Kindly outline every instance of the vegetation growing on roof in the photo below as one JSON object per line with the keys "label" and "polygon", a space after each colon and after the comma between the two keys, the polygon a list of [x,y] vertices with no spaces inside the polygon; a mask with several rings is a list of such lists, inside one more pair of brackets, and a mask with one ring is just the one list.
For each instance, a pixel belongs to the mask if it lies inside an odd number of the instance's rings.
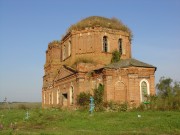
{"label": "vegetation growing on roof", "polygon": [[96,64],[96,63],[93,59],[84,57],[80,58],[79,58],[75,60],[75,61],[71,66],[72,68],[76,68],[76,66],[80,63],[87,63]]}
{"label": "vegetation growing on roof", "polygon": [[61,41],[57,40],[54,40],[48,44],[48,46],[59,45]]}
{"label": "vegetation growing on roof", "polygon": [[68,30],[68,32],[69,32],[73,30],[83,30],[88,27],[97,27],[99,26],[112,29],[121,30],[128,33],[130,36],[130,40],[131,40],[133,35],[132,34],[131,30],[118,19],[116,18],[111,18],[111,19],[103,17],[96,16],[92,16],[87,18],[86,18],[71,26],[70,27]]}

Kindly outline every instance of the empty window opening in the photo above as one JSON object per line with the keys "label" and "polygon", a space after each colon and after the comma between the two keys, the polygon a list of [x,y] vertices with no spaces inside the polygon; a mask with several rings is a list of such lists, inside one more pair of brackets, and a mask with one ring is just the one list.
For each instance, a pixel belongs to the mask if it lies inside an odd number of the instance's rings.
{"label": "empty window opening", "polygon": [[118,46],[120,54],[121,56],[122,52],[122,39],[119,39],[118,42]]}
{"label": "empty window opening", "polygon": [[104,52],[108,52],[108,41],[106,36],[104,36],[103,39],[103,50]]}

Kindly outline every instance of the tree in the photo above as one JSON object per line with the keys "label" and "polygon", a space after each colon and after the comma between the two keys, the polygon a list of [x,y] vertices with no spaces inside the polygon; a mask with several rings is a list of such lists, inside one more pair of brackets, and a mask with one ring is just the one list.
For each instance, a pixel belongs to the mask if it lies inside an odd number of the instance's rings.
{"label": "tree", "polygon": [[94,91],[94,96],[95,110],[98,111],[103,111],[104,110],[103,105],[103,101],[104,89],[104,85],[100,84],[99,84],[98,88],[95,88]]}
{"label": "tree", "polygon": [[175,95],[179,96],[180,98],[180,82],[174,82],[174,89],[173,87]]}
{"label": "tree", "polygon": [[156,88],[160,91],[158,91],[161,96],[166,97],[170,96],[172,94],[173,88],[171,83],[174,81],[170,78],[161,77],[158,84],[157,83]]}
{"label": "tree", "polygon": [[170,78],[161,77],[158,84],[157,83],[156,87],[158,90],[158,99],[157,97],[158,102],[156,102],[156,107],[160,109],[161,110],[179,110],[180,108],[180,82],[176,82],[175,80],[175,82]]}
{"label": "tree", "polygon": [[103,102],[104,89],[104,85],[100,84],[99,84],[98,88],[94,89],[94,95],[95,105],[101,105]]}
{"label": "tree", "polygon": [[180,93],[180,82],[172,82],[174,81],[170,78],[161,77],[158,84],[156,85],[156,89],[157,88],[159,93],[158,94],[163,97],[175,96],[176,95]]}

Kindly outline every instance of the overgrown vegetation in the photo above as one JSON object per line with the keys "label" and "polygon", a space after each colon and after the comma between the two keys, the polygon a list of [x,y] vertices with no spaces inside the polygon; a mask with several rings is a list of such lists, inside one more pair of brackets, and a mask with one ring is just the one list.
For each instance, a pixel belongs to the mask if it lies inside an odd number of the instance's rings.
{"label": "overgrown vegetation", "polygon": [[58,40],[54,40],[48,44],[49,47],[54,45],[58,45],[62,42]]}
{"label": "overgrown vegetation", "polygon": [[94,91],[94,96],[95,108],[98,112],[98,110],[101,111],[105,108],[103,108],[103,103],[104,89],[104,85],[100,84],[99,84],[98,88],[95,88]]}
{"label": "overgrown vegetation", "polygon": [[[148,110],[167,111],[176,110],[180,110],[180,82],[172,82],[174,81],[170,78],[168,78],[162,77],[156,87],[158,90],[158,94],[156,95],[149,95],[151,96],[146,95],[147,101],[143,103],[138,107],[137,106],[137,109],[135,105],[130,105],[126,102],[122,103],[113,102],[113,101],[108,102],[104,102],[103,99],[104,91],[104,87],[101,83],[97,88],[94,89],[94,94],[93,94],[95,105],[95,110],[98,111],[104,111],[102,110],[111,111],[116,111],[118,112],[136,110],[141,111]],[[87,110],[90,100],[89,102],[90,95],[86,96],[86,102],[85,107]],[[81,96],[83,101],[84,101],[83,96]],[[86,94],[84,93],[80,93],[84,95]],[[81,106],[83,106],[83,102],[82,102]],[[81,103],[78,100],[79,104]]]}
{"label": "overgrown vegetation", "polygon": [[[87,110],[81,111],[77,110],[75,111],[71,110],[49,109],[44,110],[40,108],[41,104],[39,103],[22,103],[10,104],[10,108],[4,103],[0,104],[0,134],[4,135],[11,134],[30,134],[34,135],[39,134],[45,135],[52,134],[72,135],[77,134],[83,135],[92,134],[100,135],[129,134],[151,134],[155,135],[164,134],[180,134],[180,117],[179,113],[180,109],[180,82],[175,82],[170,78],[162,77],[159,82],[156,86],[158,90],[158,95],[152,96],[148,96],[148,100],[151,104],[142,104],[140,107],[132,109],[128,109],[129,105],[127,103],[123,103],[119,104],[114,102],[103,102],[104,86],[100,84],[98,88],[93,91],[97,93],[94,96],[96,106],[100,105],[100,107],[109,108],[108,113],[104,111],[97,111],[90,115]],[[83,106],[89,107],[89,99],[92,94],[86,93],[81,93],[78,98],[79,99],[78,103]],[[29,113],[29,118],[26,120],[27,110]]]}
{"label": "overgrown vegetation", "polygon": [[76,66],[80,63],[87,63],[96,64],[96,63],[93,59],[84,57],[80,58],[77,58],[73,64],[72,63],[71,67],[76,68]]}
{"label": "overgrown vegetation", "polygon": [[103,17],[97,16],[93,16],[83,19],[77,23],[71,26],[68,30],[68,32],[72,31],[73,30],[84,30],[85,28],[92,27],[92,28],[95,27],[103,27],[112,29],[121,30],[128,33],[130,36],[130,40],[131,40],[133,36],[131,30],[118,19],[116,18],[111,18],[111,19]]}
{"label": "overgrown vegetation", "polygon": [[89,109],[90,100],[90,96],[92,96],[94,99],[95,109],[96,111],[100,111],[104,110],[104,105],[102,104],[104,104],[103,100],[104,92],[104,86],[101,84],[99,84],[98,88],[95,88],[93,92],[95,94],[91,95],[90,93],[81,92],[78,96],[77,94],[77,102],[80,107],[84,109]]}
{"label": "overgrown vegetation", "polygon": [[82,92],[78,95],[77,96],[77,104],[81,106],[79,107],[81,107],[85,109],[89,108],[90,96],[93,96],[89,93]]}
{"label": "overgrown vegetation", "polygon": [[105,102],[103,103],[104,109],[105,110],[108,112],[125,112],[129,110],[130,112],[129,105],[127,102],[121,103],[116,102],[112,101],[109,102]]}
{"label": "overgrown vegetation", "polygon": [[156,87],[158,91],[158,94],[156,95],[151,96],[147,96],[147,99],[150,104],[143,104],[137,109],[142,110],[159,110],[163,111],[172,110],[180,110],[180,82],[175,82],[170,78],[161,77],[158,84],[157,83]]}
{"label": "overgrown vegetation", "polygon": [[104,102],[103,98],[104,94],[104,85],[100,84],[99,85],[99,86],[93,90],[93,95],[89,94],[90,93],[81,92],[77,97],[77,102],[80,107],[80,109],[87,110],[90,108],[90,97],[91,95],[94,99],[95,109],[96,112],[101,111],[105,111],[105,110],[109,112],[110,111],[123,112],[128,111],[129,106],[127,102],[121,103],[114,102],[112,101],[108,102]]}
{"label": "overgrown vegetation", "polygon": [[114,50],[112,53],[111,63],[115,63],[120,61],[121,54],[118,50]]}

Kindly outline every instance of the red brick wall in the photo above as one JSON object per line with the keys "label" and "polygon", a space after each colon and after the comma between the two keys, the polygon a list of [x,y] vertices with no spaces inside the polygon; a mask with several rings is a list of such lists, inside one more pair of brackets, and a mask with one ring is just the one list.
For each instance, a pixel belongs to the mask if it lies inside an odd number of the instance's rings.
{"label": "red brick wall", "polygon": [[[132,102],[138,105],[141,101],[140,100],[140,82],[143,78],[148,82],[149,86],[150,94],[155,94],[155,85],[154,68],[149,68],[133,67],[118,69],[104,69],[101,73],[90,75],[88,72],[92,70],[101,68],[105,64],[109,64],[112,56],[111,52],[118,48],[118,41],[121,37],[122,41],[124,54],[120,57],[123,59],[131,58],[131,45],[129,40],[129,36],[127,33],[120,31],[101,28],[90,29],[92,28],[80,31],[73,31],[65,36],[59,44],[50,44],[46,52],[46,62],[44,68],[45,74],[43,78],[42,99],[43,100],[42,105],[43,107],[62,106],[63,96],[66,92],[68,98],[67,102],[67,106],[70,106],[70,88],[73,87],[74,91],[73,95],[74,99],[74,104],[76,104],[76,96],[81,92],[88,92],[93,93],[93,89],[100,83],[104,84],[105,87],[104,100],[107,101],[126,102],[124,101]],[[69,74],[64,72],[64,78],[60,80],[56,80],[57,76],[62,74],[58,72],[60,68],[63,68],[62,65],[72,66],[73,64],[78,58],[83,58],[90,59],[95,62],[91,64],[85,64],[81,63],[76,67],[79,73],[69,76]],[[103,36],[107,36],[108,40],[109,49],[107,53],[103,52]],[[57,91],[60,90],[60,100],[58,105],[57,103]],[[63,60],[63,48],[66,47],[65,52],[67,57]],[[71,44],[71,49],[68,48],[70,42]],[[69,55],[69,50],[71,51],[70,56]],[[48,103],[51,99],[51,104]]]}

